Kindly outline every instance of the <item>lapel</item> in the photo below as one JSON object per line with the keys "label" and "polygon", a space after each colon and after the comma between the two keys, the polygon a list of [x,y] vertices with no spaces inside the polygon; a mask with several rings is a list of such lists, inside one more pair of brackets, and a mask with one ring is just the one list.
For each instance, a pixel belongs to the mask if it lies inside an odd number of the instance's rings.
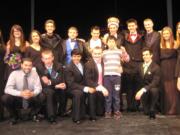
{"label": "lapel", "polygon": [[[82,75],[80,71],[76,65],[72,62],[71,63],[71,64],[73,68],[74,71],[77,71],[75,72],[82,76],[85,74]],[[83,69],[83,73],[84,71],[84,67],[82,63],[81,64]]]}

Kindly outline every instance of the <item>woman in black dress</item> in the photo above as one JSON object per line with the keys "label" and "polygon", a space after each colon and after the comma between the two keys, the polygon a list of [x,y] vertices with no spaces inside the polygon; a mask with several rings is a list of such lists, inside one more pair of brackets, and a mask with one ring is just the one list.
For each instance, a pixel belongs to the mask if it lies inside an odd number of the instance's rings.
{"label": "woman in black dress", "polygon": [[23,31],[21,26],[19,25],[13,25],[10,32],[10,36],[6,46],[6,51],[5,55],[4,60],[7,66],[6,68],[5,75],[5,80],[7,80],[11,72],[20,68],[20,66],[21,60],[24,54],[26,47],[30,45],[29,44],[26,40],[25,42]]}
{"label": "woman in black dress", "polygon": [[176,26],[176,42],[178,45],[179,46],[178,51],[178,56],[176,68],[176,75],[175,73],[176,77],[178,77],[178,79],[177,86],[179,91],[180,89],[180,22],[178,22]]}
{"label": "woman in black dress", "polygon": [[175,71],[177,59],[177,45],[174,39],[172,29],[169,27],[164,27],[161,33],[161,45],[160,58],[161,62],[160,64],[162,73],[162,77],[163,91],[164,94],[163,99],[163,110],[164,114],[169,115],[175,115],[177,114],[178,100],[178,93],[176,85]]}
{"label": "woman in black dress", "polygon": [[25,54],[25,57],[28,57],[32,59],[33,63],[33,67],[36,68],[37,64],[39,64],[41,61],[41,47],[40,43],[41,37],[40,33],[36,30],[33,30],[30,35],[30,45],[31,46],[27,47]]}
{"label": "woman in black dress", "polygon": [[1,96],[3,95],[4,91],[5,82],[4,79],[4,75],[5,65],[3,60],[4,58],[5,53],[5,49],[3,39],[1,29],[0,32],[0,77],[1,75],[0,80],[0,122],[3,118],[3,107],[1,103]]}

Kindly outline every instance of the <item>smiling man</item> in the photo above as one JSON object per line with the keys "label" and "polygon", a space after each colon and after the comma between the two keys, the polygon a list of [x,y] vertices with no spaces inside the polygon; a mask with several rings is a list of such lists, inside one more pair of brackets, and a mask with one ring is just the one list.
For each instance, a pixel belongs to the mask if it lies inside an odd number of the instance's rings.
{"label": "smiling man", "polygon": [[39,96],[37,96],[41,93],[42,89],[42,88],[38,74],[37,75],[36,71],[32,70],[32,60],[29,58],[24,58],[22,61],[21,68],[20,70],[14,71],[11,73],[8,79],[5,89],[5,95],[2,96],[2,101],[4,105],[7,109],[12,117],[12,119],[10,123],[11,124],[13,125],[16,124],[19,117],[18,114],[18,109],[25,108],[23,109],[31,108],[31,113],[33,120],[35,117],[36,121],[37,119],[38,108],[40,108],[41,100],[39,100]]}
{"label": "smiling man", "polygon": [[141,87],[137,92],[135,96],[136,101],[137,100],[141,100],[143,106],[144,112],[145,114],[149,114],[149,118],[151,119],[155,119],[155,106],[157,102],[158,98],[159,89],[160,79],[160,68],[156,63],[152,61],[152,57],[153,57],[151,50],[147,48],[144,48],[142,51],[142,52],[144,63],[140,65],[138,71],[140,78],[140,85]]}

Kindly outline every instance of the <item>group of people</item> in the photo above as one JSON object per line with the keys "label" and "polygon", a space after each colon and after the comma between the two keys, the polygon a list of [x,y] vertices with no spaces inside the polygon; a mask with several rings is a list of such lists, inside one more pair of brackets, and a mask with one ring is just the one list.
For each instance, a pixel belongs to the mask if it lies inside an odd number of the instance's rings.
{"label": "group of people", "polygon": [[10,38],[5,44],[0,30],[0,72],[1,76],[0,81],[0,119],[3,120],[4,106],[7,110],[12,118],[10,122],[13,125],[17,123],[21,113],[18,112],[22,109],[26,110],[31,109],[28,114],[29,118],[35,121],[39,121],[39,116],[42,115],[52,124],[56,123],[57,116],[66,116],[71,109],[72,120],[78,125],[88,114],[90,121],[96,121],[98,116],[105,116],[105,118],[113,118],[118,120],[122,117],[123,105],[122,94],[126,92],[127,106],[127,112],[140,111],[142,106],[144,114],[149,116],[150,119],[155,119],[158,112],[167,115],[176,115],[180,113],[180,94],[179,96],[180,85],[180,22],[177,23],[176,32],[176,39],[174,38],[172,29],[167,26],[158,32],[153,29],[153,23],[152,19],[148,18],[144,20],[144,31],[139,31],[137,22],[134,18],[127,20],[127,30],[119,30],[119,26],[120,22],[118,18],[114,17],[107,18],[107,26],[108,32],[101,37],[101,32],[100,27],[94,25],[91,29],[91,38],[86,41],[82,38],[78,38],[78,29],[73,26],[69,28],[67,32],[68,38],[64,40],[55,32],[56,26],[54,20],[49,19],[45,23],[45,33],[43,34],[36,30],[32,30],[29,41],[24,40],[23,28],[19,25],[13,25],[10,32]]}

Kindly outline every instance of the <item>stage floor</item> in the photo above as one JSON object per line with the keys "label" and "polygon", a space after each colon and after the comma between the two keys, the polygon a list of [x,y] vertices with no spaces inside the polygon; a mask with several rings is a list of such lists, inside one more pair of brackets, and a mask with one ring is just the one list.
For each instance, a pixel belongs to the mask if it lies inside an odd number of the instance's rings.
{"label": "stage floor", "polygon": [[180,133],[180,116],[171,116],[157,115],[157,117],[155,120],[151,120],[146,116],[138,112],[134,113],[129,113],[123,112],[123,116],[120,120],[110,119],[106,119],[103,117],[97,118],[99,119],[95,122],[90,122],[92,121],[86,120],[82,121],[81,124],[77,125],[72,122],[71,118],[58,118],[58,122],[56,125],[52,125],[48,123],[48,122],[44,120],[38,123],[36,123],[29,121],[23,121],[14,126],[9,125],[8,120],[5,121],[0,123],[0,134],[3,135],[179,135]]}

